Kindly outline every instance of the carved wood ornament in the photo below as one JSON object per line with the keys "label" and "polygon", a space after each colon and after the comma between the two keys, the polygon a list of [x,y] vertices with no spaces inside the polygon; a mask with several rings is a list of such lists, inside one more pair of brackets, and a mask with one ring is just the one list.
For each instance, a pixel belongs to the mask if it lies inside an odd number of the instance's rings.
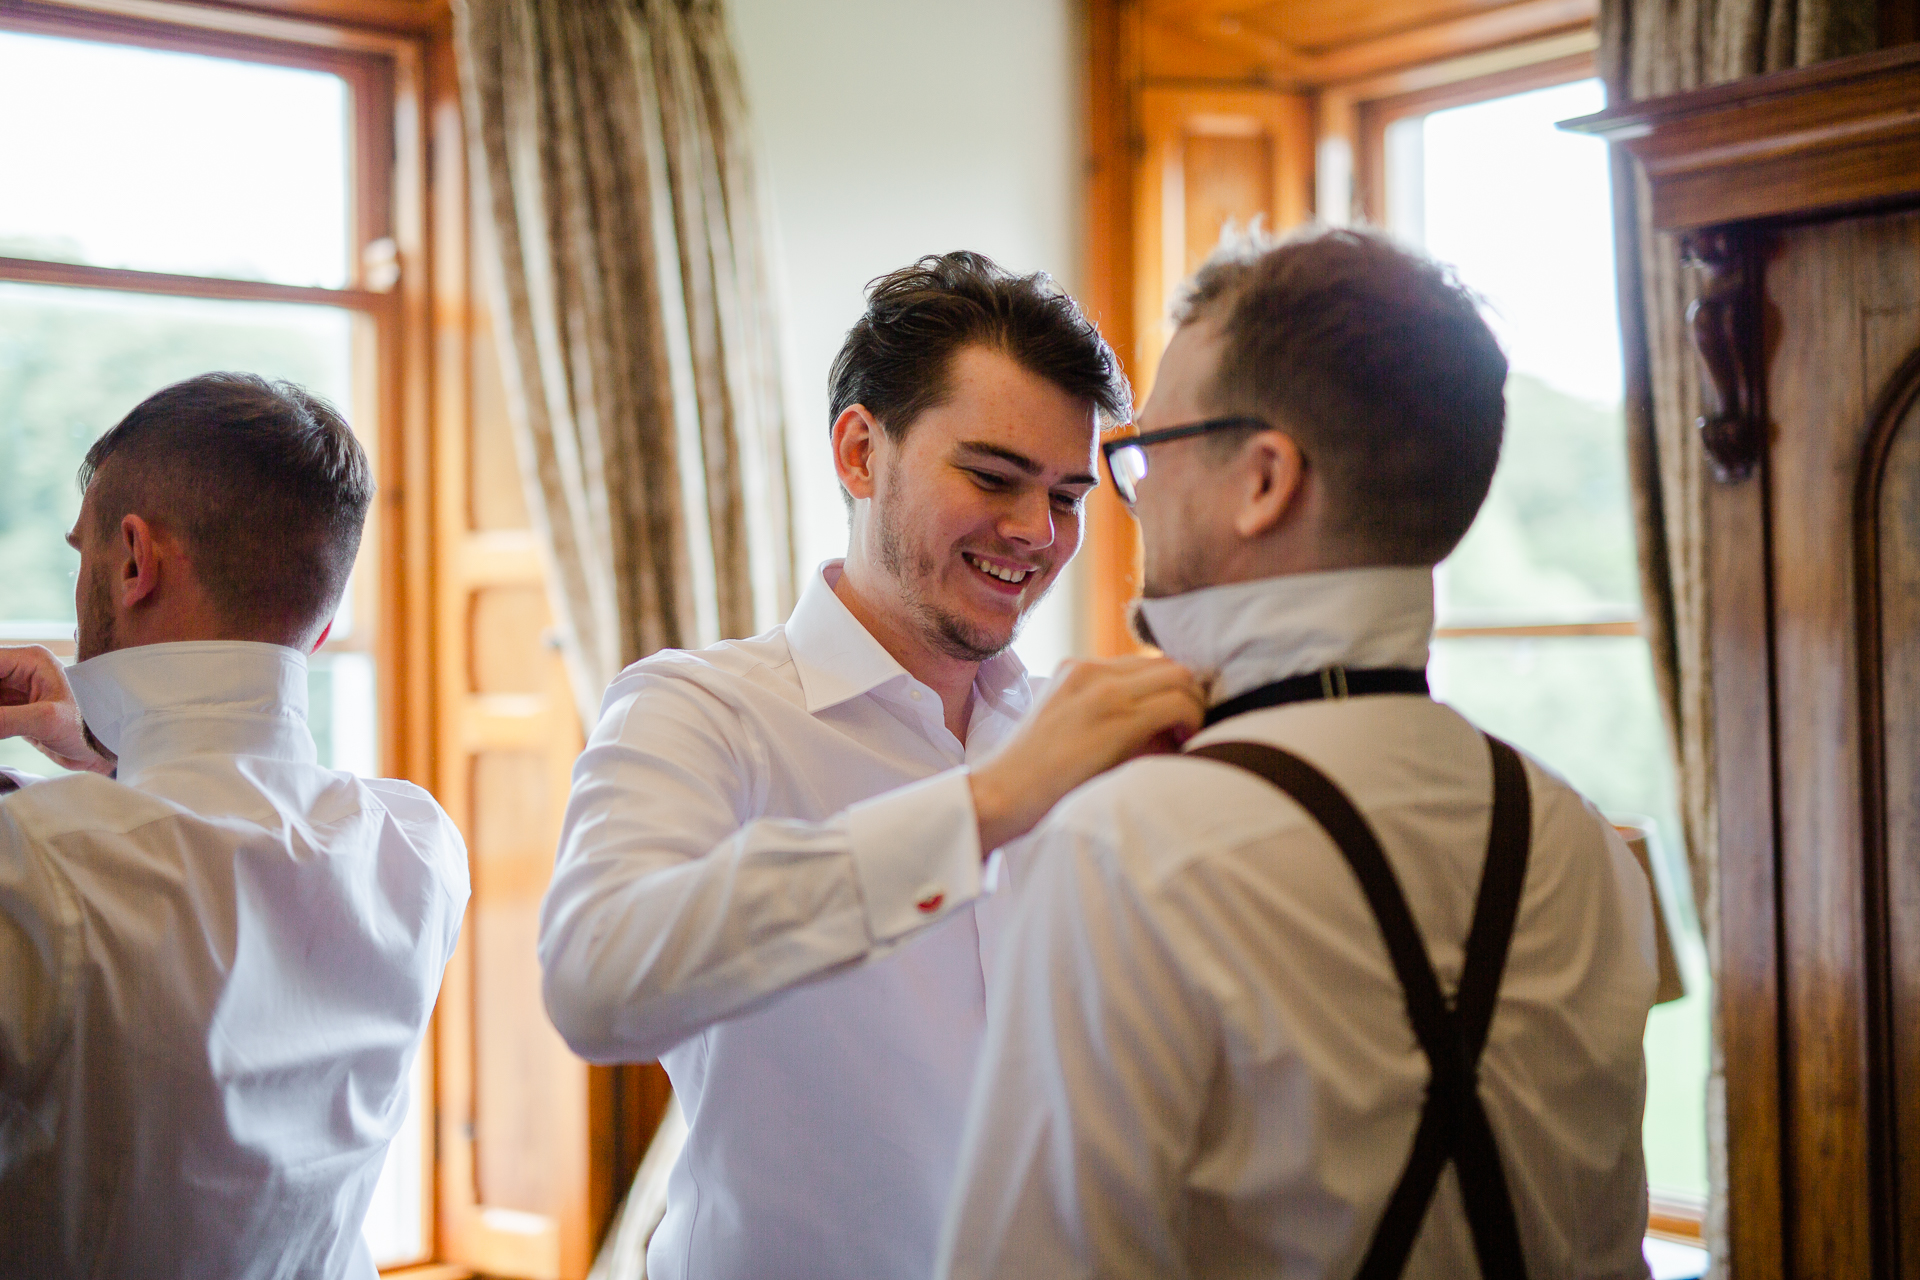
{"label": "carved wood ornament", "polygon": [[1682,242],[1683,261],[1700,270],[1702,285],[1686,314],[1692,340],[1707,375],[1704,391],[1707,412],[1695,423],[1715,477],[1723,483],[1738,483],[1752,476],[1767,440],[1757,383],[1757,354],[1759,349],[1758,265],[1748,236],[1737,230],[1717,228],[1690,233]]}

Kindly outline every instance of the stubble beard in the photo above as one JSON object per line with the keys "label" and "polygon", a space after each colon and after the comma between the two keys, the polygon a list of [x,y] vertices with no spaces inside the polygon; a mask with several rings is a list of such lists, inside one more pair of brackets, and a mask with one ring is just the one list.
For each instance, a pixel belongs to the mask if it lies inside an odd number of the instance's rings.
{"label": "stubble beard", "polygon": [[[1142,588],[1142,598],[1153,599],[1179,595],[1214,585],[1217,571],[1204,537],[1195,535],[1195,531],[1207,527],[1197,511],[1182,511],[1176,524],[1162,527],[1178,533],[1179,541],[1158,564],[1149,562]],[[1152,538],[1158,542],[1164,547],[1165,538]]]}
{"label": "stubble beard", "polygon": [[98,573],[88,576],[79,604],[76,632],[76,661],[85,661],[115,649],[117,640],[108,586]]}
{"label": "stubble beard", "polygon": [[1161,572],[1148,574],[1143,584],[1142,597],[1148,600],[1183,594],[1211,585],[1207,558],[1201,548],[1190,543],[1179,549],[1173,558],[1173,563]]}
{"label": "stubble beard", "polygon": [[900,503],[892,486],[887,495],[874,501],[880,566],[896,584],[902,601],[927,641],[940,652],[957,660],[978,663],[987,661],[1005,651],[1016,638],[1025,615],[1020,614],[1004,639],[986,632],[933,602],[926,587],[936,579],[941,563],[927,548],[910,548]]}

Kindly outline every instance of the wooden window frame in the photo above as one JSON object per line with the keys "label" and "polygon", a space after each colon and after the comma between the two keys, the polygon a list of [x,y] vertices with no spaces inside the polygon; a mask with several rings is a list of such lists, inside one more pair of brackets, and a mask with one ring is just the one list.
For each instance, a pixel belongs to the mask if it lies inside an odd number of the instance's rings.
{"label": "wooden window frame", "polygon": [[[405,778],[423,774],[424,754],[411,748],[407,726],[424,684],[406,670],[409,587],[409,510],[393,496],[406,491],[410,468],[406,440],[420,428],[407,380],[421,376],[407,361],[407,331],[419,328],[419,286],[402,275],[399,287],[380,291],[366,287],[368,248],[387,240],[400,261],[424,262],[416,183],[408,182],[408,169],[418,165],[419,140],[391,124],[418,112],[419,81],[420,52],[413,41],[372,32],[340,32],[282,20],[214,21],[222,15],[188,5],[129,1],[123,3],[77,4],[25,3],[0,8],[0,30],[211,56],[331,73],[348,83],[356,123],[350,137],[352,194],[347,285],[337,289],[0,256],[0,281],[165,296],[329,306],[366,319],[365,336],[356,335],[354,420],[374,423],[372,460],[384,497],[362,553],[361,570],[371,569],[379,619],[373,651],[384,689],[378,743],[383,768]],[[47,645],[63,656],[72,655],[71,640]]]}
{"label": "wooden window frame", "polygon": [[[1385,140],[1389,125],[1405,119],[1595,77],[1598,69],[1591,51],[1560,52],[1563,40],[1543,42],[1533,52],[1537,58],[1456,79],[1440,77],[1438,82],[1407,89],[1400,87],[1412,72],[1374,82],[1372,91],[1348,100],[1358,142],[1354,202],[1366,223],[1384,226],[1386,197]],[[1508,638],[1557,639],[1584,637],[1637,637],[1645,634],[1641,617],[1564,622],[1524,620],[1491,625],[1438,626],[1434,637],[1439,640]],[[1469,61],[1461,69],[1473,70]]]}
{"label": "wooden window frame", "polygon": [[[1355,175],[1355,202],[1368,223],[1382,227],[1385,217],[1385,135],[1388,127],[1399,120],[1591,78],[1599,73],[1592,52],[1561,53],[1456,81],[1434,84],[1378,96],[1359,97],[1353,104],[1358,142]],[[1391,80],[1379,88],[1391,87]]]}
{"label": "wooden window frame", "polygon": [[[72,0],[62,3],[12,3],[0,8],[0,30],[199,55],[325,72],[345,80],[351,96],[349,257],[346,284],[338,289],[0,256],[0,282],[203,299],[322,305],[362,317],[353,338],[354,422],[373,427],[370,454],[381,493],[363,545],[357,574],[372,579],[356,589],[377,608],[372,645],[329,642],[324,651],[371,651],[379,680],[378,749],[382,773],[430,785],[427,553],[430,521],[427,331],[430,323],[426,243],[425,41],[421,35],[167,0]],[[428,1094],[415,1100],[421,1119],[421,1257],[382,1272],[427,1280],[472,1273],[439,1263],[437,1108],[440,1065],[431,1029],[420,1049]],[[74,640],[31,631],[10,634],[0,621],[0,643],[39,642],[63,658],[74,657]],[[387,262],[400,265],[398,280],[369,283],[369,276]]]}

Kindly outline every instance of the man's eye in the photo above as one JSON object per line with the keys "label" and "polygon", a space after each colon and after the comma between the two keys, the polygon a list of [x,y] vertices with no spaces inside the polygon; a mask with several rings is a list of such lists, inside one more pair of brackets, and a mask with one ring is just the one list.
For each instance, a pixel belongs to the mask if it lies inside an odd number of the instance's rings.
{"label": "man's eye", "polygon": [[1053,502],[1056,508],[1064,512],[1076,513],[1083,507],[1085,495],[1070,493],[1054,493]]}
{"label": "man's eye", "polygon": [[969,469],[967,473],[980,487],[993,491],[1002,491],[1010,487],[1010,482],[1003,476],[987,471]]}

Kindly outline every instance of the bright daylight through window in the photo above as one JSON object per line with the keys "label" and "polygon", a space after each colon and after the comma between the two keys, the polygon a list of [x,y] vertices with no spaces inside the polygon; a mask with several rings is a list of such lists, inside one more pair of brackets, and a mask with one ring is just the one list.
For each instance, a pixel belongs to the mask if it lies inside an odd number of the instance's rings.
{"label": "bright daylight through window", "polygon": [[[1483,296],[1510,363],[1507,436],[1492,492],[1474,528],[1439,573],[1440,627],[1432,668],[1437,693],[1491,730],[1523,746],[1569,779],[1617,822],[1651,825],[1667,900],[1690,905],[1675,813],[1674,786],[1646,643],[1634,631],[1640,608],[1624,440],[1606,144],[1555,130],[1553,122],[1603,109],[1603,87],[1590,79],[1397,120],[1386,129],[1388,222],[1397,235],[1456,267],[1463,281]],[[1655,1194],[1696,1204],[1706,1196],[1705,1089],[1709,990],[1698,924],[1685,905],[1676,912],[1677,949],[1690,994],[1654,1009],[1646,1037],[1648,1097],[1644,1134],[1649,1176]]]}
{"label": "bright daylight through window", "polygon": [[[306,305],[264,298],[262,283],[336,289],[348,285],[353,252],[349,142],[354,104],[346,82],[325,72],[0,31],[0,118],[15,125],[0,135],[0,350],[0,643],[47,642],[71,660],[76,556],[63,541],[79,507],[75,472],[89,444],[147,395],[178,379],[213,370],[241,370],[300,383],[342,407],[372,450],[369,347],[370,319],[344,305]],[[368,774],[378,769],[376,681],[370,642],[380,619],[366,553],[326,646],[310,663],[311,720],[322,762]],[[377,1261],[405,1261],[423,1255],[424,1165],[416,1071],[415,1107],[392,1147],[366,1230]],[[210,290],[204,282],[125,281],[93,268],[119,268],[245,282]],[[17,740],[0,742],[0,763],[45,774],[58,770]]]}

